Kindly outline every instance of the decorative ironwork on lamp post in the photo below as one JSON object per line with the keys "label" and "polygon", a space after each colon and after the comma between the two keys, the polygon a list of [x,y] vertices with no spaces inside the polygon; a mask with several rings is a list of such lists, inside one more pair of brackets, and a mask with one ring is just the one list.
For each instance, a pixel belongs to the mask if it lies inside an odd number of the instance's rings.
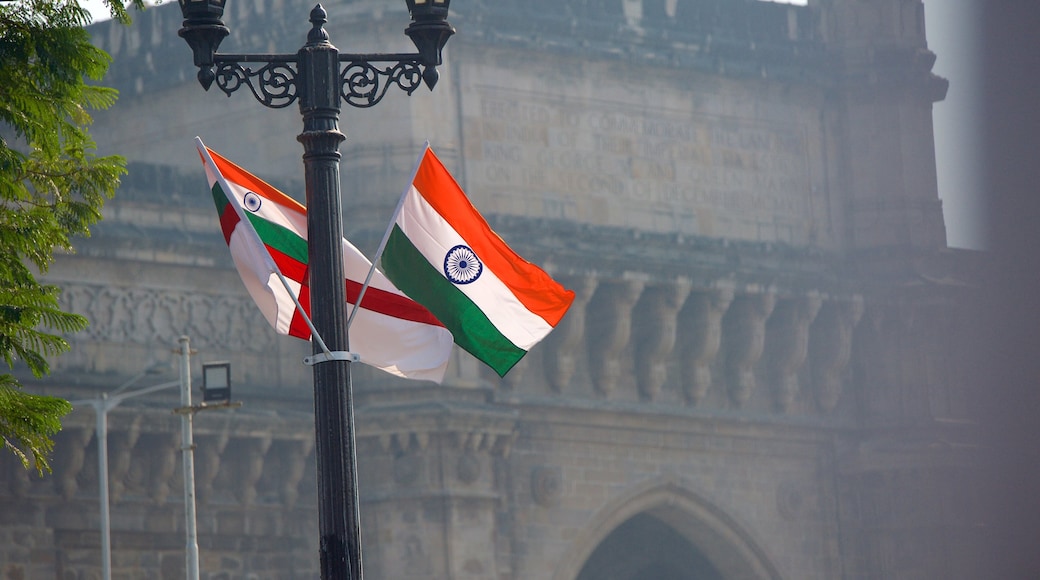
{"label": "decorative ironwork on lamp post", "polygon": [[[423,82],[431,89],[436,85],[443,47],[454,31],[447,19],[450,0],[405,0],[412,19],[405,32],[417,47],[417,53],[373,54],[339,53],[323,28],[327,15],[319,3],[310,13],[311,28],[305,45],[295,54],[217,54],[217,48],[230,31],[221,21],[226,0],[179,0],[184,20],[179,33],[191,47],[200,82],[207,91],[213,83],[228,96],[245,85],[260,103],[271,108],[284,108],[298,101],[303,120],[303,132],[296,138],[303,144],[309,244],[308,257],[313,325],[331,352],[346,354],[349,348],[346,326],[347,315],[341,241],[343,235],[338,146],[346,138],[337,126],[342,102],[365,109],[379,102],[392,84],[410,94]],[[361,545],[349,356],[342,356],[314,364],[315,421],[321,578],[325,579],[362,579]]]}

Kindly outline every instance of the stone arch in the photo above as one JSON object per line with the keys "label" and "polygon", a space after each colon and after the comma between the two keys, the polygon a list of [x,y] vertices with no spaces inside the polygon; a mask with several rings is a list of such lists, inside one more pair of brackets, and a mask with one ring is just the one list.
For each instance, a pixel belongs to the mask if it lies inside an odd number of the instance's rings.
{"label": "stone arch", "polygon": [[553,576],[553,580],[574,580],[597,547],[616,529],[636,516],[649,515],[664,523],[698,549],[725,580],[782,580],[779,572],[759,545],[735,520],[673,478],[663,478],[644,483],[610,502],[593,517],[586,530],[566,551],[567,555]]}

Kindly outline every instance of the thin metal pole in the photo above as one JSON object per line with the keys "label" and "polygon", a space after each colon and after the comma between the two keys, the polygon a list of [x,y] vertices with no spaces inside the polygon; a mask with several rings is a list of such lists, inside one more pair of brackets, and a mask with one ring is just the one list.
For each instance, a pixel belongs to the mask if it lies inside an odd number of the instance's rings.
{"label": "thin metal pole", "polygon": [[90,405],[95,409],[96,423],[96,436],[98,451],[98,467],[102,576],[103,580],[111,580],[111,535],[107,435],[107,416],[109,412],[118,407],[124,400],[180,385],[178,380],[128,392],[123,390],[146,373],[141,373],[110,393],[104,393],[95,399],[70,401],[74,405]]}
{"label": "thin metal pole", "polygon": [[102,565],[103,580],[111,580],[111,551],[108,464],[107,441],[107,423],[108,405],[107,394],[102,394],[101,399],[95,404],[96,426],[96,433],[98,452],[99,491],[101,526]]}
{"label": "thin metal pole", "polygon": [[[184,491],[186,538],[186,572],[188,580],[199,580],[199,553],[197,537],[195,489],[192,424],[193,414],[189,409],[181,415],[183,473],[184,477]],[[179,340],[180,346],[180,384],[181,406],[187,409],[191,407],[190,347],[188,336],[181,336]]]}
{"label": "thin metal pole", "polygon": [[[303,117],[303,131],[297,138],[303,144],[308,225],[308,262],[313,324],[331,352],[349,351],[345,281],[342,252],[343,227],[341,209],[338,147],[346,136],[339,131],[340,93],[338,51],[330,42],[322,26],[326,21],[326,12],[318,5],[310,13],[311,28],[306,45],[298,51],[300,110]],[[355,441],[351,398],[350,361],[334,360],[314,364],[315,450],[317,467],[320,565],[322,580],[362,580],[360,521],[358,511]],[[320,354],[316,343],[313,354]]]}

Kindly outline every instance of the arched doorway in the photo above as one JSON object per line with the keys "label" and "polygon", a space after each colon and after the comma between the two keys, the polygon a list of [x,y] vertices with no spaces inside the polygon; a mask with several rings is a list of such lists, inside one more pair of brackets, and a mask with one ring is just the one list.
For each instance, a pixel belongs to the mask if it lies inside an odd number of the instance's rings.
{"label": "arched doorway", "polygon": [[558,580],[781,580],[780,574],[751,533],[726,513],[692,491],[693,486],[670,476],[644,482],[627,490],[606,504],[589,520],[585,533],[578,536],[566,550],[552,578]]}
{"label": "arched doorway", "polygon": [[579,573],[577,580],[724,580],[720,574],[693,544],[671,527],[652,515],[644,513],[632,517],[609,534],[593,552]]}

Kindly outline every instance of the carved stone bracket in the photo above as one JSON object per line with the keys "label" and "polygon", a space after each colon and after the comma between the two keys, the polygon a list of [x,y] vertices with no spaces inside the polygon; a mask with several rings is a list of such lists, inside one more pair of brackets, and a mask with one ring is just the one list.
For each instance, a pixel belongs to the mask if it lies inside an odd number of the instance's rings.
{"label": "carved stone bracket", "polygon": [[545,373],[549,387],[553,393],[561,393],[570,381],[577,367],[577,358],[581,352],[580,346],[585,338],[586,318],[587,305],[598,284],[598,280],[591,276],[560,277],[560,282],[575,291],[575,298],[566,315],[546,339]]}
{"label": "carved stone bracket", "polygon": [[817,402],[821,410],[830,411],[834,409],[841,395],[843,375],[851,356],[853,331],[863,315],[864,305],[861,295],[850,300],[839,302],[830,302],[824,306],[812,327],[810,347],[813,383]]}
{"label": "carved stone bracket", "polygon": [[595,304],[591,319],[587,320],[587,331],[589,350],[590,368],[594,390],[601,396],[608,397],[615,392],[621,378],[621,357],[634,355],[623,351],[630,341],[632,310],[643,290],[644,282],[636,280],[624,280],[615,282],[602,283],[594,298]]}
{"label": "carved stone bracket", "polygon": [[234,479],[237,486],[238,500],[245,505],[253,504],[257,496],[257,485],[263,472],[266,455],[272,443],[271,436],[255,436],[236,440],[237,467]]}
{"label": "carved stone bracket", "polygon": [[119,501],[126,488],[126,480],[131,464],[134,449],[140,436],[143,416],[139,414],[133,418],[125,431],[119,431],[109,434],[109,485],[110,501],[114,503]]}
{"label": "carved stone bracket", "polygon": [[152,470],[148,479],[149,493],[152,500],[158,505],[163,504],[176,483],[173,476],[177,466],[181,460],[181,455],[179,451],[180,443],[180,432],[172,431],[168,433],[158,433],[151,436],[155,444],[155,448],[161,449],[161,452],[155,453],[151,456]]}
{"label": "carved stone bracket", "polygon": [[229,431],[225,429],[220,434],[212,435],[198,436],[195,453],[195,471],[197,494],[200,501],[204,503],[208,502],[212,496],[214,483],[220,468],[222,455],[229,441]]}
{"label": "carved stone bracket", "polygon": [[53,472],[56,476],[55,484],[57,492],[67,501],[73,499],[78,489],[77,477],[84,466],[85,454],[85,448],[92,439],[93,431],[85,428],[67,429],[56,438],[55,447],[57,451],[52,462]]}
{"label": "carved stone bracket", "polygon": [[676,343],[678,322],[677,315],[690,293],[691,285],[688,280],[680,280],[672,284],[647,289],[643,296],[647,304],[644,315],[640,316],[636,331],[636,337],[634,350],[637,382],[641,400],[653,401],[667,379],[667,363]]}
{"label": "carved stone bracket", "polygon": [[808,351],[810,325],[818,314],[822,301],[819,293],[813,292],[806,296],[781,302],[775,309],[768,323],[767,347],[771,369],[776,382],[776,406],[779,411],[785,413],[789,412],[800,390],[798,373],[805,361]]}
{"label": "carved stone bracket", "polygon": [[698,405],[707,393],[712,383],[711,367],[719,350],[722,333],[721,322],[733,299],[734,293],[732,288],[717,288],[706,291],[695,292],[687,299],[681,321],[686,339],[681,346],[681,364],[683,372],[683,388],[688,404]]}
{"label": "carved stone bracket", "polygon": [[491,408],[456,407],[450,404],[417,404],[366,410],[357,416],[357,438],[374,438],[382,452],[398,456],[425,452],[434,440],[441,441],[450,448],[465,453],[487,453],[500,456],[508,456],[516,436],[515,426],[516,416],[514,412]]}
{"label": "carved stone bracket", "polygon": [[300,440],[287,440],[281,441],[280,453],[283,463],[284,470],[281,474],[281,479],[279,483],[279,491],[280,497],[285,505],[290,508],[294,506],[300,494],[299,485],[305,475],[305,471],[309,464],[307,460],[313,450],[315,443],[313,437]]}
{"label": "carved stone bracket", "polygon": [[763,293],[739,298],[732,305],[727,315],[729,322],[724,334],[727,355],[726,360],[729,377],[729,395],[734,404],[739,407],[746,403],[751,396],[756,386],[754,368],[763,353],[765,338],[765,325],[776,304],[776,294],[770,290]]}
{"label": "carved stone bracket", "polygon": [[381,449],[385,452],[389,452],[396,456],[400,456],[412,453],[425,451],[429,443],[430,435],[429,431],[422,431],[405,429],[400,431],[380,433],[378,437]]}
{"label": "carved stone bracket", "polygon": [[[428,496],[458,495],[464,497],[490,499],[497,497],[497,479],[491,476],[491,467],[496,458],[508,457],[517,436],[516,423],[518,415],[515,411],[493,406],[463,402],[442,401],[435,403],[423,403],[366,408],[356,416],[358,445],[367,448],[374,467],[367,473],[374,485],[367,486],[365,501],[408,501]],[[388,486],[384,483],[389,476],[395,485]]]}

